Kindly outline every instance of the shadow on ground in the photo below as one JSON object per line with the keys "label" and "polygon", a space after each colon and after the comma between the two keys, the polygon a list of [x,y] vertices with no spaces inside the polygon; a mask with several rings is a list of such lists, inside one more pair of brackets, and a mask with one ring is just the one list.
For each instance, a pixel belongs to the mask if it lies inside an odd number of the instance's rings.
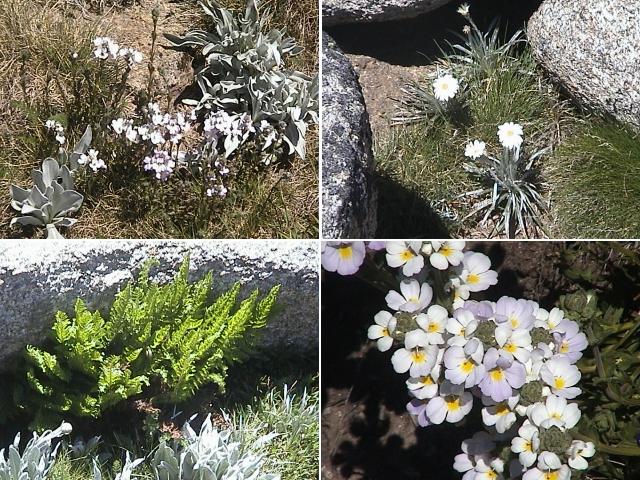
{"label": "shadow on ground", "polygon": [[378,173],[375,178],[378,190],[378,209],[377,216],[378,227],[376,238],[451,238],[450,234],[446,224],[437,213],[432,209],[431,205],[416,192],[411,190],[389,177]]}
{"label": "shadow on ground", "polygon": [[[463,17],[456,12],[461,2],[454,1],[438,9],[410,19],[385,22],[350,24],[331,27],[326,29],[345,53],[364,55],[392,64],[407,66],[429,64],[436,57],[440,55],[440,47],[444,48],[447,44],[458,40],[454,32],[461,32],[465,22]],[[505,35],[511,35],[522,26],[543,1],[541,0],[470,0],[471,14],[478,25],[483,31],[496,18],[502,25],[506,25]]]}

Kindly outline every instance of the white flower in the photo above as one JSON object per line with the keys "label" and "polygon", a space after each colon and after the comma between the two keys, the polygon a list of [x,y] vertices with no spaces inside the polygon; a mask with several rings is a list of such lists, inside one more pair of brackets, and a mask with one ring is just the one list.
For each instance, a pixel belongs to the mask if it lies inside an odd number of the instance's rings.
{"label": "white flower", "polygon": [[575,365],[571,364],[568,358],[562,355],[552,357],[540,368],[540,375],[543,381],[551,387],[551,391],[556,395],[569,399],[577,397],[581,392],[580,388],[573,386],[577,384],[581,377],[580,371]]}
{"label": "white flower", "polygon": [[430,344],[438,345],[444,343],[443,334],[446,328],[448,317],[448,311],[443,307],[439,305],[433,305],[428,308],[427,313],[421,313],[416,317],[416,321],[421,328],[427,333],[427,337]]}
{"label": "white flower", "polygon": [[447,340],[448,345],[455,346],[464,346],[472,336],[478,326],[478,322],[475,318],[472,312],[463,308],[461,308],[454,311],[453,318],[448,318],[446,329],[453,336]]}
{"label": "white flower", "polygon": [[460,264],[464,257],[463,249],[465,245],[465,241],[447,241],[443,242],[437,241],[432,241],[431,244],[433,251],[429,256],[429,260],[432,266],[440,270],[446,270],[450,265],[457,266]]}
{"label": "white flower", "polygon": [[475,467],[476,473],[472,480],[500,480],[503,478],[502,473],[504,469],[504,462],[499,458],[494,458],[492,459],[481,457],[477,460]]}
{"label": "white flower", "polygon": [[546,399],[545,403],[536,403],[531,406],[528,415],[531,422],[537,426],[547,429],[552,426],[556,426],[562,430],[573,428],[580,419],[581,413],[576,403],[568,403],[565,398],[551,394]]}
{"label": "white flower", "polygon": [[538,428],[527,420],[525,420],[518,431],[518,436],[514,437],[511,442],[511,448],[512,452],[519,454],[519,462],[526,468],[528,468],[536,462],[538,451],[540,446],[539,433]]}
{"label": "white flower", "polygon": [[543,311],[539,311],[534,324],[537,328],[538,327],[544,328],[550,331],[554,331],[563,320],[564,318],[564,312],[560,309],[556,307],[549,312]]}
{"label": "white flower", "polygon": [[434,397],[438,394],[439,386],[438,380],[440,377],[442,357],[444,353],[444,349],[440,349],[436,358],[436,362],[430,374],[417,377],[411,377],[406,382],[407,387],[411,395],[419,399],[429,399]]}
{"label": "white flower", "polygon": [[516,421],[515,407],[518,405],[519,399],[518,395],[513,396],[504,401],[498,402],[493,401],[491,398],[483,395],[482,400],[484,407],[481,411],[484,424],[488,426],[495,426],[497,432],[502,434],[506,432]]}
{"label": "white flower", "polygon": [[440,387],[440,395],[433,398],[427,404],[426,411],[429,421],[435,424],[440,424],[444,421],[451,423],[455,423],[461,420],[471,411],[473,404],[473,398],[470,392],[464,391],[464,387],[460,385],[454,385],[445,380]]}
{"label": "white flower", "polygon": [[72,432],[73,428],[71,424],[63,421],[60,426],[59,428],[62,434],[68,435]]}
{"label": "white flower", "polygon": [[409,331],[405,336],[405,347],[397,350],[392,356],[391,361],[395,371],[398,373],[404,373],[408,371],[412,377],[417,377],[429,375],[434,367],[436,363],[439,351],[438,346],[429,345],[427,340],[426,333],[420,330]]}
{"label": "white flower", "polygon": [[351,275],[357,273],[365,258],[366,254],[365,242],[360,241],[354,242],[323,242],[322,247],[322,251],[321,262],[324,269],[331,272],[336,272],[341,275]]}
{"label": "white flower", "polygon": [[390,291],[385,298],[389,307],[395,310],[410,312],[414,312],[424,310],[430,303],[432,299],[433,293],[431,286],[427,283],[420,284],[417,280],[413,279],[403,280],[400,285],[401,294],[396,291]]}
{"label": "white flower", "polygon": [[389,350],[393,343],[393,339],[391,336],[396,327],[397,321],[393,315],[386,311],[379,311],[374,317],[375,324],[369,327],[368,332],[368,338],[372,340],[377,340],[377,347],[382,352]]}
{"label": "white flower", "polygon": [[477,159],[485,154],[486,143],[478,140],[474,140],[476,141],[470,142],[466,145],[465,152],[465,156],[473,159]]}
{"label": "white flower", "polygon": [[481,253],[469,251],[465,253],[463,260],[463,269],[460,278],[463,283],[460,288],[469,292],[477,292],[482,291],[497,283],[497,273],[491,269],[491,262],[488,256]]}
{"label": "white flower", "polygon": [[469,4],[465,3],[458,8],[457,13],[465,17],[469,15]]}
{"label": "white flower", "polygon": [[502,355],[506,355],[510,357],[514,357],[523,364],[527,362],[530,358],[531,338],[529,331],[525,329],[512,329],[510,325],[503,325],[498,326],[495,331],[495,336],[497,343],[500,348],[499,351]]}
{"label": "white flower", "polygon": [[113,129],[115,133],[119,135],[123,133],[124,129],[125,129],[126,123],[125,119],[121,118],[119,118],[111,121],[111,128]]}
{"label": "white flower", "polygon": [[402,271],[405,276],[409,277],[420,272],[424,266],[424,257],[419,253],[423,242],[419,241],[403,242],[405,241],[388,241],[385,246],[387,251],[386,258],[387,262],[390,267],[395,268],[402,266]]}
{"label": "white flower", "polygon": [[585,470],[588,466],[588,462],[584,459],[591,457],[595,454],[595,445],[591,442],[585,442],[578,440],[573,440],[572,444],[567,452],[569,458],[568,463],[570,467],[579,470]]}
{"label": "white flower", "polygon": [[155,145],[161,145],[165,143],[165,139],[161,132],[159,130],[155,130],[151,133],[150,137],[150,141]]}
{"label": "white flower", "polygon": [[126,131],[126,137],[129,141],[133,143],[137,143],[140,135],[139,136],[138,130],[134,128],[131,126],[129,126]]}
{"label": "white flower", "polygon": [[538,457],[537,467],[529,470],[525,472],[522,478],[524,480],[569,480],[571,476],[570,468],[566,465],[562,464],[558,456],[552,452],[544,451]]}
{"label": "white flower", "polygon": [[445,378],[454,384],[464,384],[465,388],[470,388],[480,383],[485,373],[485,368],[482,362],[484,352],[484,348],[481,342],[477,338],[473,338],[462,347],[458,346],[452,346],[447,349],[443,357],[445,368]]}
{"label": "white flower", "polygon": [[498,136],[501,143],[504,147],[509,148],[518,148],[522,144],[523,138],[522,140],[523,131],[522,127],[518,124],[512,122],[508,122],[503,124],[498,127]]}
{"label": "white flower", "polygon": [[442,75],[444,76],[439,77],[433,82],[434,94],[436,98],[440,101],[445,102],[449,100],[455,96],[458,91],[459,87],[459,83],[454,77],[449,74]]}

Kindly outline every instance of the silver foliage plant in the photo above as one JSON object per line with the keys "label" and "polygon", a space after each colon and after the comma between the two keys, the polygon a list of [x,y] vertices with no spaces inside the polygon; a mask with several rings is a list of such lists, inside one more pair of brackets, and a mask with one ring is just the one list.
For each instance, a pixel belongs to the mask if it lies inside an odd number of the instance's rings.
{"label": "silver foliage plant", "polygon": [[284,57],[301,53],[302,48],[282,31],[275,28],[263,33],[267,16],[259,17],[257,0],[248,0],[245,14],[238,18],[212,0],[203,0],[200,5],[212,19],[214,27],[211,31],[193,30],[182,37],[170,34],[164,34],[170,44],[169,48],[190,54],[193,58],[195,97],[189,98],[181,97],[182,102],[195,108],[197,115],[203,121],[209,113],[222,110],[231,115],[249,114],[254,125],[266,122],[281,135],[273,144],[273,148],[281,147],[287,148],[289,154],[296,152],[303,158],[305,153],[305,135],[308,123],[318,123],[318,75],[312,78],[300,72],[284,68]]}
{"label": "silver foliage plant", "polygon": [[61,149],[58,159],[48,158],[43,161],[40,170],[36,169],[32,170],[31,177],[34,183],[33,187],[29,189],[24,189],[16,185],[10,185],[11,205],[21,215],[12,219],[10,225],[32,225],[46,228],[47,234],[47,239],[59,239],[64,238],[56,228],[61,227],[70,227],[78,220],[68,217],[80,209],[84,199],[83,195],[76,191],[73,179],[73,171],[79,167],[79,160],[82,155],[86,154],[92,138],[92,128],[88,127],[81,139],[71,152]]}
{"label": "silver foliage plant", "polygon": [[198,434],[187,421],[183,429],[184,440],[174,442],[170,445],[163,441],[158,448],[151,461],[151,469],[156,480],[215,480],[222,479],[245,480],[281,480],[279,475],[263,473],[264,460],[262,456],[254,453],[261,446],[274,438],[276,434],[269,434],[261,437],[250,445],[244,445],[235,439],[235,432],[231,430],[219,430],[211,423],[211,417],[207,416]]}
{"label": "silver foliage plant", "polygon": [[21,455],[19,450],[20,432],[16,436],[13,443],[5,455],[5,449],[0,450],[0,480],[45,480],[54,463],[60,443],[53,447],[53,441],[72,432],[72,426],[64,421],[56,430],[45,431],[41,436],[34,432]]}

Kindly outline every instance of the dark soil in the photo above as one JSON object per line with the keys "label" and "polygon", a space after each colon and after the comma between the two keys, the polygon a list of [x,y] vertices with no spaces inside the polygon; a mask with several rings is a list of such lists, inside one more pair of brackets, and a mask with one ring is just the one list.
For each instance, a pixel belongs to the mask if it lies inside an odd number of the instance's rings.
{"label": "dark soil", "polygon": [[[380,353],[373,342],[367,340],[366,331],[376,313],[385,307],[384,294],[356,277],[343,277],[325,272],[322,284],[322,480],[370,480],[459,479],[460,475],[452,469],[453,459],[460,450],[460,442],[482,428],[477,417],[468,417],[458,429],[445,425],[417,429],[405,409],[408,398],[404,376],[396,374],[391,367],[389,352]],[[469,244],[470,249],[483,252],[491,258],[493,267],[499,272],[499,284],[473,298],[496,300],[501,296],[508,295],[538,301],[544,308],[551,309],[560,296],[573,290],[575,282],[560,273],[566,258],[563,254],[565,242],[490,242]]]}

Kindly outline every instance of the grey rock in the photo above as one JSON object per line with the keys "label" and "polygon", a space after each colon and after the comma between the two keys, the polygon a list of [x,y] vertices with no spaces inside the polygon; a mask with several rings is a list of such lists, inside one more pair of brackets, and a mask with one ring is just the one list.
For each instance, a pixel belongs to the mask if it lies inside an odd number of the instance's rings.
{"label": "grey rock", "polygon": [[323,26],[330,26],[347,23],[385,21],[410,18],[435,9],[450,2],[452,0],[322,0]]}
{"label": "grey rock", "polygon": [[619,120],[640,128],[640,20],[640,2],[636,0],[583,0],[579,1],[545,0],[529,21],[528,36],[535,56],[543,66],[575,99],[580,105],[610,115]]}
{"label": "grey rock", "polygon": [[109,240],[105,241],[56,241],[0,242],[0,369],[7,366],[7,360],[27,344],[41,342],[47,335],[57,310],[72,312],[76,298],[83,298],[91,308],[106,312],[119,288],[137,276],[145,259],[155,256],[161,264],[152,270],[151,279],[164,283],[173,278],[185,255],[190,254],[192,279],[200,278],[209,271],[214,272],[214,289],[222,291],[237,281],[243,282],[243,295],[258,287],[263,294],[276,284],[282,284],[277,310],[261,337],[262,347],[277,351],[318,352],[318,241],[174,241]]}
{"label": "grey rock", "polygon": [[373,170],[372,135],[368,115],[358,77],[349,60],[339,49],[333,40],[323,32],[322,57],[323,132],[322,147],[322,198],[323,202],[322,223],[323,238],[343,239],[350,238],[371,238],[375,237],[376,221],[377,197],[373,182]]}

